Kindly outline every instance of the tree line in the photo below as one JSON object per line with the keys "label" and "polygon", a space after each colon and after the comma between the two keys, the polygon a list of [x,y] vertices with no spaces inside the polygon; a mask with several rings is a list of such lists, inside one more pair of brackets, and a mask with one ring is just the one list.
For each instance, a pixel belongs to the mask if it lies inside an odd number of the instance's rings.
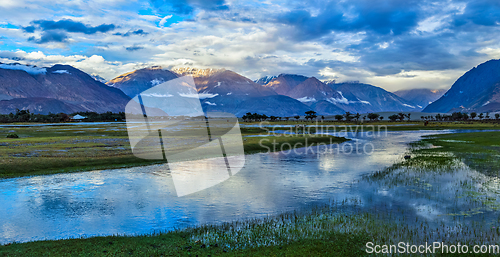
{"label": "tree line", "polygon": [[[474,112],[470,113],[455,112],[450,115],[442,114],[423,116],[419,117],[425,121],[467,121],[476,119],[476,117],[480,120],[491,118],[489,113],[482,113],[478,114]],[[338,114],[333,116],[336,121],[357,121],[361,120],[378,121],[384,120],[384,117],[376,113],[368,113],[364,115],[357,113],[346,112],[343,114]],[[268,116],[264,114],[252,113],[248,112],[241,118],[245,121],[265,121],[269,120],[272,121],[285,120],[287,121],[293,118],[298,121],[302,117],[298,115],[291,117],[286,117]],[[394,114],[387,117],[391,122],[404,121],[411,121],[412,113],[401,113]],[[319,117],[323,121],[325,116],[318,117],[317,113],[315,111],[309,111],[305,113],[304,120],[313,120]],[[496,113],[494,116],[496,120],[500,119],[500,114]]]}
{"label": "tree line", "polygon": [[[264,114],[253,113],[247,112],[242,118],[245,122],[254,121],[264,121],[268,120],[273,121],[279,121],[284,120],[288,121],[291,118],[298,120],[300,119],[300,116],[298,115],[291,117],[290,117],[268,116]],[[305,115],[304,119],[312,121],[318,117],[317,113],[314,111],[308,111],[304,113],[306,114]],[[324,118],[325,120],[324,116],[319,117],[323,120]]]}
{"label": "tree line", "polygon": [[[465,121],[472,120],[476,119],[476,116],[479,120],[488,119],[486,120],[491,119],[490,114],[491,113],[480,113],[479,115],[475,112],[469,113],[455,112],[450,115],[446,115],[436,114],[435,116],[429,115],[431,116],[421,116],[422,121],[423,120],[434,121]],[[500,114],[496,113],[494,116],[496,120],[500,119]]]}
{"label": "tree line", "polygon": [[82,121],[87,121],[91,122],[96,121],[121,121],[125,120],[125,113],[123,112],[118,113],[108,112],[104,113],[88,112],[77,112],[70,114],[61,113],[53,114],[55,113],[43,114],[36,114],[32,113],[28,110],[22,110],[16,109],[16,113],[4,114],[0,114],[0,123],[25,122],[55,123],[71,121],[73,116],[78,115],[78,114],[86,118]]}

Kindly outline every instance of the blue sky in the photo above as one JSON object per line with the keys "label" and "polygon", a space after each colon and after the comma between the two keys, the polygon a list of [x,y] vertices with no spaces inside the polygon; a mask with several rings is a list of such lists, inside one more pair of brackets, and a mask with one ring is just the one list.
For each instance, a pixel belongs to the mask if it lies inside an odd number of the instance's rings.
{"label": "blue sky", "polygon": [[355,80],[376,85],[392,91],[407,88],[448,88],[464,72],[487,60],[500,58],[500,2],[490,0],[468,1],[451,0],[447,1],[390,1],[368,0],[333,1],[297,1],[293,0],[271,1],[193,0],[148,0],[144,1],[124,0],[1,0],[0,5],[0,62],[18,62],[46,67],[58,63],[70,64],[89,73],[96,73],[107,79],[135,69],[156,65],[168,68],[189,66],[203,68],[227,68],[253,79],[263,76],[284,73],[294,73],[340,81]]}

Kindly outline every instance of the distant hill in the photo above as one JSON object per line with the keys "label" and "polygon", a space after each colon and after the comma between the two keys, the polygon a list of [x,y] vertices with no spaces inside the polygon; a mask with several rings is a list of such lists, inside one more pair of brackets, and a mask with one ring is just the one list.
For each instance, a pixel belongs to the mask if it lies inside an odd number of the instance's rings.
{"label": "distant hill", "polygon": [[61,112],[69,113],[79,111],[90,111],[102,113],[107,111],[118,112],[123,111],[125,106],[130,99],[121,90],[109,87],[80,70],[68,65],[54,65],[53,67],[43,68],[18,64],[0,64],[0,113],[9,113],[17,109],[24,110],[28,109],[34,113],[48,114],[50,112],[56,113]]}
{"label": "distant hill", "polygon": [[79,106],[70,104],[60,100],[49,98],[45,98],[33,97],[31,98],[15,98],[11,100],[5,101],[7,100],[0,101],[0,107],[1,113],[5,114],[12,113],[16,113],[16,109],[25,110],[30,110],[31,113],[47,114],[50,113],[64,113],[69,114],[83,110]]}
{"label": "distant hill", "polygon": [[490,60],[473,68],[460,77],[443,96],[425,108],[423,112],[449,112],[454,111],[473,112],[493,112],[500,111],[500,60]]}
{"label": "distant hill", "polygon": [[341,94],[341,98],[334,103],[345,111],[362,113],[373,112],[400,111],[404,112],[419,111],[422,109],[402,98],[379,87],[367,84],[356,82],[350,82],[348,83],[328,83],[329,86]]}
{"label": "distant hill", "polygon": [[299,84],[285,94],[287,95],[309,105],[321,100],[334,101],[341,98],[340,93],[333,89],[329,86],[320,81],[314,77],[311,77]]}
{"label": "distant hill", "polygon": [[108,86],[116,88],[122,91],[131,98],[135,97],[138,94],[154,86],[158,85],[162,83],[180,77],[175,73],[164,69],[161,67],[157,66],[155,67],[142,69],[133,71],[119,76],[113,79],[106,83]]}
{"label": "distant hill", "polygon": [[439,90],[431,89],[410,89],[408,90],[401,90],[393,92],[396,95],[410,102],[414,105],[418,107],[423,109],[424,108],[441,97],[447,91],[443,89]]}
{"label": "distant hill", "polygon": [[321,100],[312,104],[310,107],[319,114],[322,115],[329,115],[344,114],[345,112],[344,110],[332,103],[325,100]]}

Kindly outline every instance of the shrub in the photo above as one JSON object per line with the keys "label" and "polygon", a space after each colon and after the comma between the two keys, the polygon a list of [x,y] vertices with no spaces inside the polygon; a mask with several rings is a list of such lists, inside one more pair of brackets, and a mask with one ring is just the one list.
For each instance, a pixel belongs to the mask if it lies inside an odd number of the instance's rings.
{"label": "shrub", "polygon": [[13,133],[11,134],[9,134],[5,137],[10,138],[19,138],[19,136],[17,134]]}

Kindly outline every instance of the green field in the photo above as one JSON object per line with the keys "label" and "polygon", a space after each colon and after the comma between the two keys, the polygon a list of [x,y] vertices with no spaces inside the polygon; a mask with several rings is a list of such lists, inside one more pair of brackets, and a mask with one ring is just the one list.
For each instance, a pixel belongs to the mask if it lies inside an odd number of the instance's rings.
{"label": "green field", "polygon": [[[154,161],[137,158],[132,154],[125,125],[120,123],[109,123],[105,125],[87,125],[16,127],[8,127],[0,128],[0,178],[4,178],[72,172],[140,166],[160,163],[164,161]],[[256,128],[242,128],[243,140],[245,153],[254,153],[271,151],[280,149],[283,143],[309,145],[315,145],[319,143],[340,143],[347,140],[343,138],[327,136],[299,135],[289,137],[246,137],[253,135],[265,134],[263,130]],[[20,138],[7,138],[7,134],[17,134]]]}

